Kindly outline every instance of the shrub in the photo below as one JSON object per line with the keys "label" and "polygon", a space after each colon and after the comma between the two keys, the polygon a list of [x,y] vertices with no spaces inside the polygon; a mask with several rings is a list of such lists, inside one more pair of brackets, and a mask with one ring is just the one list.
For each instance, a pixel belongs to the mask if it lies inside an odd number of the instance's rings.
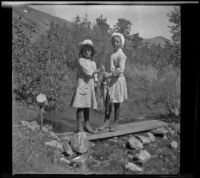
{"label": "shrub", "polygon": [[149,92],[149,96],[150,96],[152,101],[157,102],[161,102],[165,103],[167,109],[169,113],[172,113],[178,116],[179,116],[180,110],[180,77],[175,70],[171,69],[171,70],[166,71],[162,78],[159,80],[154,80],[151,86],[151,88]]}
{"label": "shrub", "polygon": [[33,43],[18,43],[19,38],[22,42],[25,38],[25,36],[22,29],[21,33],[23,36],[17,35],[18,41],[15,39],[13,39],[13,81],[14,85],[13,86],[14,98],[18,100],[23,101],[30,104],[35,104],[35,99],[36,95],[40,93],[44,93],[47,97],[50,103],[53,108],[62,109],[64,108],[66,96],[68,91],[72,88],[74,84],[69,77],[63,77],[64,75],[68,75],[71,71],[71,70],[65,61],[63,48],[64,44],[60,39],[60,38],[55,31],[59,30],[52,27],[47,34],[47,36],[41,36],[37,42]]}

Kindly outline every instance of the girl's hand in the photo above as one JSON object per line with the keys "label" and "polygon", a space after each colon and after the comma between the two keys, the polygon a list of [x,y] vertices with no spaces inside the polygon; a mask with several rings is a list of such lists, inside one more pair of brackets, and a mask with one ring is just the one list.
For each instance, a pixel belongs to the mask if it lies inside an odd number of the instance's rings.
{"label": "girl's hand", "polygon": [[108,78],[112,77],[112,73],[104,72],[103,75],[104,78]]}
{"label": "girl's hand", "polygon": [[103,64],[100,68],[100,71],[103,72],[105,71],[105,66]]}
{"label": "girl's hand", "polygon": [[94,71],[93,74],[96,74],[100,72],[100,69],[98,69]]}

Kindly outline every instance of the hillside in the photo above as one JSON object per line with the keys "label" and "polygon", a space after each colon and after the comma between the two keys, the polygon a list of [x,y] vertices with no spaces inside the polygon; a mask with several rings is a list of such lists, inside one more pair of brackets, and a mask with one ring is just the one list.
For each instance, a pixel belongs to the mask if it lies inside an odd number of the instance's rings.
{"label": "hillside", "polygon": [[[50,28],[50,24],[52,20],[55,24],[67,24],[65,25],[69,28],[71,28],[73,23],[61,18],[53,16],[43,12],[39,11],[28,6],[15,6],[17,7],[13,7],[13,20],[19,20],[22,24],[25,34],[32,40],[30,41],[35,41],[41,34],[45,34],[45,32]],[[165,38],[161,36],[156,36],[156,37],[144,39],[144,43],[146,43],[149,45],[155,44],[156,45],[161,45],[162,48],[168,40],[168,39]]]}
{"label": "hillside", "polygon": [[13,20],[19,20],[21,23],[23,27],[25,34],[32,40],[30,41],[35,41],[39,36],[39,35],[43,34],[49,29],[51,21],[52,21],[56,24],[64,24],[69,28],[73,27],[72,26],[72,23],[64,19],[49,15],[49,14],[36,10],[28,6],[15,6],[17,7],[13,7],[13,15],[12,13]]}
{"label": "hillside", "polygon": [[153,44],[157,45],[161,45],[159,46],[164,47],[164,45],[165,45],[168,40],[169,42],[169,40],[161,36],[156,36],[156,37],[144,39],[144,41],[143,39],[144,43],[147,43],[149,45],[153,45]]}

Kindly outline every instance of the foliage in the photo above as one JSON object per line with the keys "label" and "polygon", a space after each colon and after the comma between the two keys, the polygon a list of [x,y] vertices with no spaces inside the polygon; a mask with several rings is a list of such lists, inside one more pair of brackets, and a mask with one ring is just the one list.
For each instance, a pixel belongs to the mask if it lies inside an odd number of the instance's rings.
{"label": "foliage", "polygon": [[172,43],[168,45],[171,50],[170,55],[171,53],[171,58],[174,66],[176,67],[180,67],[181,53],[181,20],[180,7],[175,7],[173,11],[167,15],[169,18],[169,22],[173,23],[172,24],[172,25],[168,27],[171,29],[172,39]]}
{"label": "foliage", "polygon": [[118,20],[116,24],[114,26],[114,30],[117,32],[121,33],[125,36],[129,35],[131,30],[132,23],[128,20],[124,18],[118,18]]}
{"label": "foliage", "polygon": [[[64,43],[66,39],[62,37],[68,35],[59,33],[62,29],[52,23],[48,32],[46,36],[41,36],[40,40],[33,44],[29,44],[29,46],[26,46],[26,55],[20,54],[19,58],[16,54],[13,58],[14,76],[14,80],[17,85],[15,88],[13,88],[17,100],[27,100],[31,103],[35,103],[35,98],[37,94],[42,93],[46,94],[51,106],[55,108],[63,109],[64,103],[63,98],[64,100],[66,93],[74,84],[70,81],[64,81],[63,76],[70,72],[69,68],[65,61],[65,56]],[[14,41],[13,44],[13,54],[19,51],[20,47],[18,43]],[[57,35],[60,34],[60,36]]]}
{"label": "foliage", "polygon": [[148,45],[143,43],[143,39],[138,33],[134,34],[130,34],[132,23],[124,18],[119,18],[113,29],[108,25],[107,20],[103,15],[97,17],[93,25],[88,19],[87,14],[84,17],[76,16],[70,29],[64,24],[57,25],[52,22],[48,31],[45,35],[41,35],[38,41],[31,43],[24,33],[23,26],[19,21],[13,20],[13,84],[14,98],[31,104],[35,104],[35,96],[41,92],[46,94],[52,106],[60,109],[64,108],[72,92],[76,82],[75,77],[77,61],[79,57],[79,42],[85,39],[90,39],[94,42],[95,50],[95,54],[94,59],[97,64],[97,67],[108,62],[113,51],[110,41],[112,32],[117,31],[125,35],[126,42],[123,50],[128,58],[125,73],[129,87],[129,91],[134,92],[134,80],[143,83],[143,87],[148,89],[148,94],[141,96],[141,100],[144,102],[148,100],[154,102],[161,101],[166,104],[170,111],[173,108],[179,108],[178,98],[180,91],[175,84],[180,75],[175,75],[176,81],[173,77],[165,78],[169,70],[168,66],[172,66],[171,71],[179,71],[180,55],[180,46],[178,38],[180,34],[178,30],[179,20],[180,17],[177,10],[169,15],[171,22],[176,24],[171,32],[174,37],[174,41],[168,41],[164,47],[157,45]]}
{"label": "foliage", "polygon": [[110,29],[109,23],[108,25],[106,21],[108,20],[105,18],[104,19],[102,14],[100,17],[96,18],[96,23],[93,28],[98,32],[96,33],[100,32],[100,34],[104,34],[108,33],[109,27]]}
{"label": "foliage", "polygon": [[169,113],[173,113],[178,116],[179,115],[180,107],[180,79],[177,73],[172,68],[171,70],[169,69],[160,80],[153,80],[153,82],[149,91],[149,96],[151,101],[156,102],[161,102],[165,103],[167,109]]}

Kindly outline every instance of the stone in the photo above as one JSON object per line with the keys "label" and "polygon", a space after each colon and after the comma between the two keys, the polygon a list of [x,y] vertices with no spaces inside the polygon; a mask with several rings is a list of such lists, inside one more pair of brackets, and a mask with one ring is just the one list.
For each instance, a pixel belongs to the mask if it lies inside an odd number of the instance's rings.
{"label": "stone", "polygon": [[57,135],[53,132],[49,132],[49,134],[51,137],[60,141],[60,140]]}
{"label": "stone", "polygon": [[37,123],[36,121],[33,121],[28,124],[30,125],[27,125],[27,127],[34,131],[36,131],[40,129],[40,127]]}
{"label": "stone", "polygon": [[148,132],[147,134],[149,138],[151,141],[155,141],[156,138],[155,137],[151,132]]}
{"label": "stone", "polygon": [[143,148],[143,144],[137,139],[134,137],[132,137],[128,139],[128,144],[130,147],[131,148],[137,150],[139,150]]}
{"label": "stone", "polygon": [[65,158],[61,157],[63,158],[60,158],[60,161],[65,163],[70,164],[71,162]]}
{"label": "stone", "polygon": [[45,142],[45,145],[55,148],[59,149],[59,150],[63,151],[63,145],[59,142],[55,140],[51,140],[53,141]]}
{"label": "stone", "polygon": [[163,140],[167,140],[169,138],[165,135],[164,134]]}
{"label": "stone", "polygon": [[178,147],[178,143],[176,141],[172,141],[171,143],[171,147],[175,149],[179,148]]}
{"label": "stone", "polygon": [[110,138],[109,141],[116,143],[118,143],[120,141],[116,138],[118,137],[113,137],[115,138]]}
{"label": "stone", "polygon": [[89,147],[94,147],[95,145],[96,144],[90,141],[89,142]]}
{"label": "stone", "polygon": [[49,130],[53,130],[53,126],[52,126],[48,124],[47,124],[43,126]]}
{"label": "stone", "polygon": [[135,171],[137,172],[141,172],[144,170],[135,164],[130,162],[128,162],[125,166],[126,169],[129,169],[135,172]]}
{"label": "stone", "polygon": [[151,141],[148,137],[137,135],[136,138],[140,140],[143,144],[147,144],[151,142]]}
{"label": "stone", "polygon": [[144,150],[140,150],[140,152],[136,154],[136,156],[140,162],[144,163],[144,162],[148,161],[151,157],[151,155],[148,151]]}
{"label": "stone", "polygon": [[71,148],[70,144],[68,142],[64,142],[63,147],[63,152],[70,156],[74,154],[73,150]]}
{"label": "stone", "polygon": [[83,154],[84,155],[78,156],[72,159],[72,161],[78,163],[82,163],[86,161],[87,157],[87,156]]}
{"label": "stone", "polygon": [[89,143],[87,138],[87,134],[84,132],[80,132],[75,134],[71,137],[70,142],[72,150],[78,153],[84,153],[88,151],[89,147]]}
{"label": "stone", "polygon": [[171,128],[169,126],[168,130],[171,135],[174,135],[175,131]]}
{"label": "stone", "polygon": [[30,125],[29,124],[29,122],[24,120],[22,120],[20,121],[21,125],[26,126]]}
{"label": "stone", "polygon": [[176,133],[180,134],[180,123],[172,123],[171,125],[175,132],[178,132]]}
{"label": "stone", "polygon": [[137,119],[139,120],[143,120],[144,118],[144,116],[142,116]]}
{"label": "stone", "polygon": [[167,133],[169,132],[164,128],[162,127],[160,128],[158,128],[151,131],[155,136],[159,136],[164,137],[166,134]]}
{"label": "stone", "polygon": [[131,154],[128,154],[127,157],[131,160],[135,157]]}
{"label": "stone", "polygon": [[45,133],[49,132],[49,131],[46,127],[42,127],[42,131]]}

